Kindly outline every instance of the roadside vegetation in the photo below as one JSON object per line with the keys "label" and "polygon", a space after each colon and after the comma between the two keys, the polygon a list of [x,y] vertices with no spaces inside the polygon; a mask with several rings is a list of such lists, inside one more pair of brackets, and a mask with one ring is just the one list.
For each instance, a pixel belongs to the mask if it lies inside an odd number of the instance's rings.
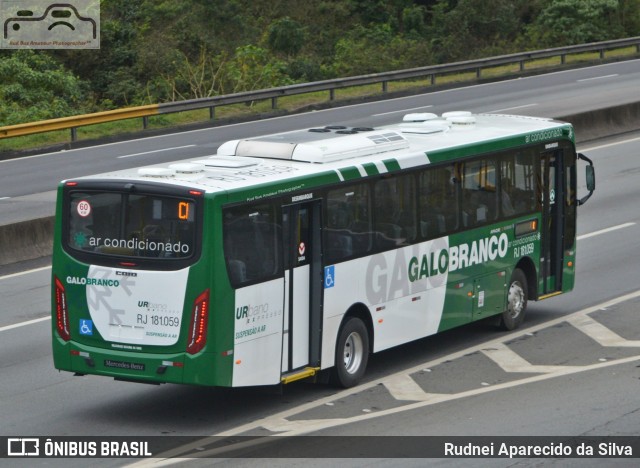
{"label": "roadside vegetation", "polygon": [[[333,78],[396,70],[533,50],[614,39],[640,35],[640,0],[320,0],[314,2],[295,0],[101,0],[101,46],[99,50],[0,51],[0,126],[10,125],[139,105],[213,96]],[[206,120],[202,113],[151,118],[150,126],[176,125],[185,119]],[[293,109],[314,104],[314,95],[282,99],[278,106]],[[241,104],[215,113],[217,117],[260,111],[261,103],[250,109]],[[120,122],[100,128],[83,130],[88,136],[123,128]],[[415,82],[393,83],[393,90],[416,86]],[[12,148],[21,147],[20,139],[12,139]],[[339,92],[341,97],[348,97],[349,90]],[[133,129],[141,124],[128,122]],[[356,95],[368,91],[358,88]]]}

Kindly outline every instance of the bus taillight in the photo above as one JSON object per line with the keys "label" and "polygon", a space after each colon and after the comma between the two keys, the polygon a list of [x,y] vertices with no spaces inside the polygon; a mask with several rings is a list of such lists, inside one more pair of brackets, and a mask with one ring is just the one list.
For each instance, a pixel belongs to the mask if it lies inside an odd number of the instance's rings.
{"label": "bus taillight", "polygon": [[64,287],[60,280],[54,276],[55,299],[56,315],[56,325],[59,336],[66,341],[70,341],[69,322],[66,295]]}
{"label": "bus taillight", "polygon": [[203,349],[206,343],[206,338],[209,308],[209,289],[206,289],[194,302],[190,327],[190,333],[186,351],[190,354],[195,354]]}

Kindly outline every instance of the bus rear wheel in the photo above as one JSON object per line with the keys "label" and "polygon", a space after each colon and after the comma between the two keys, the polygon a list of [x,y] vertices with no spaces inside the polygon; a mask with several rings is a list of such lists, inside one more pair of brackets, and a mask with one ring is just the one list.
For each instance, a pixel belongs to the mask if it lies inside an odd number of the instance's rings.
{"label": "bus rear wheel", "polygon": [[500,324],[501,328],[508,330],[513,330],[519,327],[522,323],[524,319],[528,300],[528,289],[526,276],[523,271],[519,269],[515,269],[512,274],[507,295],[507,309],[501,314]]}
{"label": "bus rear wheel", "polygon": [[332,381],[336,384],[346,388],[353,387],[359,383],[365,372],[369,355],[369,337],[367,329],[362,320],[356,317],[350,317],[343,325],[340,331],[336,345],[335,364]]}

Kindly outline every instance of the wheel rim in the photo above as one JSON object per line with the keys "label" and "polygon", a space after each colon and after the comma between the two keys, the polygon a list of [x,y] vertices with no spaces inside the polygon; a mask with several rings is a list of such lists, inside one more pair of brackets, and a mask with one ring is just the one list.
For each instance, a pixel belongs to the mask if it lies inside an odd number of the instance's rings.
{"label": "wheel rim", "polygon": [[524,309],[525,305],[525,295],[524,290],[522,286],[518,281],[514,281],[509,288],[508,299],[509,314],[512,318],[516,318],[521,314]]}
{"label": "wheel rim", "polygon": [[343,361],[345,370],[350,374],[353,374],[358,371],[362,362],[363,354],[363,350],[364,350],[362,337],[357,332],[352,332],[346,339],[343,351]]}

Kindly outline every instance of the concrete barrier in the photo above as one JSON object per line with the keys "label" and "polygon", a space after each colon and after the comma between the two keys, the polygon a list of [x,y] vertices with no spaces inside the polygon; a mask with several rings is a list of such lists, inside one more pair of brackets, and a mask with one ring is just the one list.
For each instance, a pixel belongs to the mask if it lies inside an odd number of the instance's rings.
{"label": "concrete barrier", "polygon": [[640,130],[640,102],[636,102],[576,114],[557,117],[560,120],[570,122],[574,127],[577,143],[581,143],[609,136],[613,136],[628,132]]}
{"label": "concrete barrier", "polygon": [[12,224],[0,225],[0,265],[6,265],[11,263],[43,257],[52,255],[52,242],[54,226],[54,217],[47,217],[24,221]]}
{"label": "concrete barrier", "polygon": [[[0,225],[0,265],[4,265],[51,255],[54,224],[54,218],[49,216],[10,224]],[[560,116],[556,118],[573,124],[576,135],[576,141],[580,143],[608,136],[640,130],[640,102],[636,102],[572,115]]]}

